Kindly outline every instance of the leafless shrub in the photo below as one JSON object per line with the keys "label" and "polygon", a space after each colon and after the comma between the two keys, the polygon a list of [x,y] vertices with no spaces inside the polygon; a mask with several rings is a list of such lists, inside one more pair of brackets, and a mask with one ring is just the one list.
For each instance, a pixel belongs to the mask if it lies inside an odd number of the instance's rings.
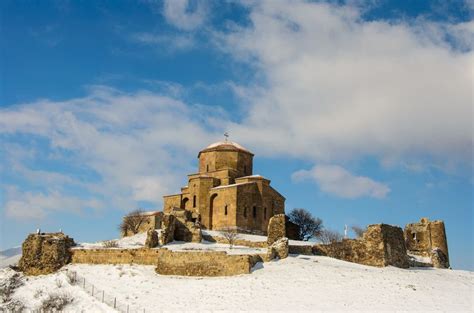
{"label": "leafless shrub", "polygon": [[316,237],[321,243],[325,244],[329,244],[337,242],[342,241],[343,237],[344,236],[340,233],[339,232],[327,229],[325,229],[320,232],[320,234]]}
{"label": "leafless shrub", "polygon": [[14,273],[3,278],[0,282],[0,293],[1,299],[3,303],[9,302],[11,299],[11,297],[15,290],[22,285],[23,285],[23,281],[21,276],[19,273],[15,272]]}
{"label": "leafless shrub", "polygon": [[119,246],[117,240],[107,240],[102,242],[102,246],[105,248],[117,248]]}
{"label": "leafless shrub", "polygon": [[235,242],[238,239],[239,235],[236,229],[232,227],[225,227],[221,229],[220,232],[225,239],[226,239],[229,244],[229,248],[232,249]]}
{"label": "leafless shrub", "polygon": [[147,217],[148,216],[144,215],[144,211],[140,209],[138,209],[129,213],[123,218],[122,222],[119,226],[119,229],[122,235],[134,234],[138,233],[141,225],[143,224],[147,221]]}
{"label": "leafless shrub", "polygon": [[323,221],[319,218],[313,217],[311,213],[305,209],[299,208],[295,208],[288,214],[290,221],[299,226],[300,230],[299,236],[301,241],[302,240],[306,241],[313,237],[318,236],[323,229]]}
{"label": "leafless shrub", "polygon": [[17,299],[12,299],[14,300],[11,300],[6,304],[0,308],[0,311],[6,310],[4,311],[8,312],[24,312],[25,308],[25,304],[21,301]]}
{"label": "leafless shrub", "polygon": [[55,279],[55,283],[58,288],[61,288],[63,286],[63,282],[59,277]]}
{"label": "leafless shrub", "polygon": [[41,297],[44,293],[42,289],[37,289],[34,294],[34,298],[37,299]]}
{"label": "leafless shrub", "polygon": [[41,311],[46,312],[55,312],[62,311],[64,307],[73,302],[73,300],[72,296],[67,293],[50,293],[52,294],[48,294],[47,298],[42,301],[41,306]]}
{"label": "leafless shrub", "polygon": [[77,281],[77,276],[75,272],[71,271],[67,271],[66,274],[66,278],[68,282],[72,285],[74,285]]}
{"label": "leafless shrub", "polygon": [[365,229],[361,227],[356,225],[352,225],[351,228],[352,230],[355,234],[357,238],[362,238],[363,235],[365,231]]}

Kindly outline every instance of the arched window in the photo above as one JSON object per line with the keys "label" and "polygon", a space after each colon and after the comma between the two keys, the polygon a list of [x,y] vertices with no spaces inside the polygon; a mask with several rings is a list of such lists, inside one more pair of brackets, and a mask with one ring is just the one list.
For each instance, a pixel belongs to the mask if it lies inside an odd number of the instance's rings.
{"label": "arched window", "polygon": [[193,198],[193,208],[197,207],[196,206],[196,195],[194,195]]}
{"label": "arched window", "polygon": [[244,207],[244,217],[247,217],[247,207]]}
{"label": "arched window", "polygon": [[267,219],[267,209],[265,206],[264,211],[264,219]]}
{"label": "arched window", "polygon": [[225,204],[224,212],[226,216],[228,213],[228,209],[227,211],[228,206],[226,205]]}
{"label": "arched window", "polygon": [[257,216],[257,210],[256,206],[253,206],[253,218],[255,219]]}

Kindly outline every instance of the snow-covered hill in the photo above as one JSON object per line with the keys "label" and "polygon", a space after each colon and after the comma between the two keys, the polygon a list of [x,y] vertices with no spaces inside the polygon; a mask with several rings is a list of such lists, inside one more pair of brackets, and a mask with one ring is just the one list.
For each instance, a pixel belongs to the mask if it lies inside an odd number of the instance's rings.
{"label": "snow-covered hill", "polygon": [[[360,265],[320,256],[291,256],[286,259],[257,265],[252,274],[229,277],[203,278],[162,276],[156,274],[153,266],[125,265],[69,265],[60,272],[55,274],[28,278],[28,282],[18,288],[12,297],[22,301],[30,308],[36,308],[47,292],[68,292],[75,300],[67,307],[67,311],[75,312],[84,311],[92,312],[115,311],[90,295],[90,284],[94,285],[96,296],[99,290],[116,297],[123,303],[129,304],[131,308],[145,308],[146,312],[169,311],[219,311],[223,310],[242,311],[368,311],[469,312],[473,311],[474,272],[437,269],[401,269],[392,267],[378,268]],[[84,277],[89,287],[87,292],[79,286],[72,286],[67,282],[65,270],[74,271],[80,277]],[[9,275],[10,269],[2,269],[0,273],[0,279]],[[58,286],[57,280],[63,281]]]}

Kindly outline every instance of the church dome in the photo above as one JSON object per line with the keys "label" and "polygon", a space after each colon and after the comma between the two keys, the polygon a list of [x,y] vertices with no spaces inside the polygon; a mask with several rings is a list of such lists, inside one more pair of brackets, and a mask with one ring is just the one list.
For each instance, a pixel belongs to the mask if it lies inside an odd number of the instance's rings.
{"label": "church dome", "polygon": [[217,151],[236,151],[243,152],[249,154],[253,156],[253,153],[239,144],[235,142],[229,141],[220,141],[211,144],[204,149],[199,152],[199,155],[204,152]]}

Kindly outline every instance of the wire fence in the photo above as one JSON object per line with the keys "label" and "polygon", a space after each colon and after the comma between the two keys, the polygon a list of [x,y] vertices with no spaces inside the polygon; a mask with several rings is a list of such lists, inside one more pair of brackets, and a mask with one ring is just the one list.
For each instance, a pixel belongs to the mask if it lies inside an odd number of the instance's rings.
{"label": "wire fence", "polygon": [[105,291],[98,288],[93,284],[89,282],[86,278],[80,275],[75,271],[67,271],[66,273],[68,281],[71,285],[75,285],[80,287],[87,293],[99,301],[106,304],[112,308],[120,312],[127,313],[146,313],[145,309],[135,305],[131,305],[111,294]]}

